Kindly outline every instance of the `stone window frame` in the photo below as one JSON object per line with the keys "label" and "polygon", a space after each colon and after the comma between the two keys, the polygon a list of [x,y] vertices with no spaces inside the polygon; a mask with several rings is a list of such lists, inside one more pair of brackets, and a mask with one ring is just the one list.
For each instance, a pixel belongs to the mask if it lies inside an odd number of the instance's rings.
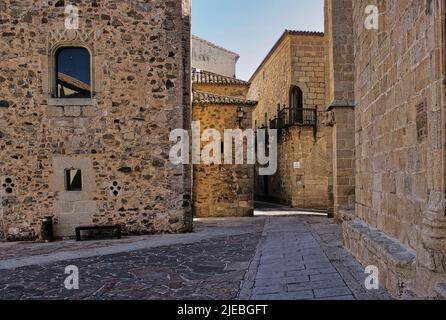
{"label": "stone window frame", "polygon": [[[54,203],[52,212],[57,223],[54,227],[54,232],[56,237],[72,237],[75,226],[92,224],[94,215],[99,212],[97,201],[95,197],[99,191],[96,183],[97,173],[94,167],[94,162],[93,158],[82,155],[74,155],[70,156],[53,156],[52,161],[52,173],[50,177],[50,185],[51,191],[54,195]],[[82,178],[82,191],[67,191],[65,184],[65,168],[75,168],[81,170]]]}
{"label": "stone window frame", "polygon": [[[80,30],[63,30],[63,31],[50,32],[48,55],[48,106],[93,106],[97,103],[95,97],[97,90],[97,86],[98,80],[96,74],[96,61],[93,37],[93,33]],[[59,50],[65,48],[82,48],[87,50],[90,56],[90,60],[91,98],[56,98],[57,86],[57,77],[56,73],[57,69],[57,54]]]}
{"label": "stone window frame", "polygon": [[[64,202],[83,201],[90,200],[91,196],[96,190],[96,174],[93,168],[93,160],[89,158],[77,156],[59,156],[53,158],[53,173],[51,179],[51,184],[52,190],[58,194],[58,200]],[[80,170],[82,179],[82,190],[78,191],[68,191],[66,187],[66,177],[65,173],[67,169],[72,169],[74,168]]]}

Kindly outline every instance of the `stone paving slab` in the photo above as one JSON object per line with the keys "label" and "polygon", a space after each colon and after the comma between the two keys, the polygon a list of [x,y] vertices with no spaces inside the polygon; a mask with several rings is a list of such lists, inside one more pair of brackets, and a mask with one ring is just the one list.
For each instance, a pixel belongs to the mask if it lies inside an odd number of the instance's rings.
{"label": "stone paving slab", "polygon": [[[59,262],[42,265],[28,266],[12,270],[0,270],[0,299],[21,299],[25,300],[56,299],[94,299],[103,300],[124,299],[145,300],[152,299],[163,300],[167,299],[192,300],[233,300],[237,297],[247,266],[253,257],[260,233],[250,233],[241,235],[212,239],[192,244],[180,244],[150,249]],[[79,290],[66,290],[64,284],[67,275],[63,274],[67,265],[74,265],[79,268],[80,276]]]}
{"label": "stone paving slab", "polygon": [[195,223],[195,230],[193,233],[181,234],[141,236],[129,237],[119,240],[110,240],[77,242],[73,240],[59,241],[51,243],[31,243],[27,242],[11,243],[0,243],[0,269],[12,269],[26,266],[91,257],[95,256],[121,253],[153,248],[181,243],[185,244],[194,243],[217,237],[246,234],[252,232],[259,232],[263,228],[264,218],[241,218],[239,219],[215,219],[197,220]]}
{"label": "stone paving slab", "polygon": [[[209,219],[197,221],[195,232],[190,234],[131,237],[122,240],[83,242],[63,241],[51,244],[17,243],[0,244],[0,299],[183,299],[187,300],[204,299],[230,300],[235,299],[277,300],[328,299],[332,300],[373,299],[391,299],[385,290],[369,291],[364,288],[365,273],[363,268],[342,246],[340,227],[328,218],[320,216],[274,214],[270,216],[265,214],[261,217],[244,219]],[[67,276],[64,272],[67,265],[76,265],[80,272],[80,289],[71,291],[65,289],[63,283]]]}
{"label": "stone paving slab", "polygon": [[[240,298],[245,300],[249,299],[272,300],[302,300],[313,299],[344,300],[367,299],[373,300],[392,299],[390,295],[383,289],[372,291],[366,290],[364,285],[366,277],[365,270],[342,246],[341,233],[341,228],[331,220],[325,217],[317,216],[287,215],[273,214],[267,218],[260,245],[257,250],[258,260],[250,265],[250,273],[254,276],[242,286]],[[287,209],[275,209],[283,211]],[[271,208],[267,211],[271,213]]]}

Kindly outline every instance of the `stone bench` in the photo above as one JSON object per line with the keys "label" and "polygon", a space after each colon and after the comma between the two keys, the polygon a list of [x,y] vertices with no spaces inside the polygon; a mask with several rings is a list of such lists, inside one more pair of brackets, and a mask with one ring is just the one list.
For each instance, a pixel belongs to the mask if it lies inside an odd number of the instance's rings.
{"label": "stone bench", "polygon": [[119,225],[106,225],[102,226],[80,226],[75,228],[76,237],[76,241],[81,241],[81,231],[103,230],[116,230],[116,235],[117,239],[121,239],[121,226]]}
{"label": "stone bench", "polygon": [[394,297],[402,298],[412,295],[415,276],[415,270],[416,252],[396,239],[390,237],[380,230],[372,228],[360,220],[354,219],[350,221],[344,221],[343,225],[343,235],[345,247],[364,265],[375,265],[379,268],[381,285],[389,289]]}
{"label": "stone bench", "polygon": [[446,300],[446,283],[439,283],[435,288],[435,292],[437,295],[437,299],[442,300]]}

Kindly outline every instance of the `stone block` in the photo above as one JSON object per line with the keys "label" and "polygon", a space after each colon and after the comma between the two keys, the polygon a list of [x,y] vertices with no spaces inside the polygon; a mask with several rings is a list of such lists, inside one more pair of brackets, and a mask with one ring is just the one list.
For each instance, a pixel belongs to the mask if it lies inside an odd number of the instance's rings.
{"label": "stone block", "polygon": [[81,107],[79,106],[65,106],[64,109],[64,116],[67,117],[80,117],[81,115]]}
{"label": "stone block", "polygon": [[64,109],[63,107],[55,106],[47,106],[46,108],[46,112],[48,117],[63,117],[64,115]]}
{"label": "stone block", "polygon": [[97,116],[98,112],[98,110],[96,106],[83,106],[81,109],[82,113],[82,117],[93,117]]}
{"label": "stone block", "polygon": [[349,251],[364,265],[375,265],[379,267],[381,281],[394,297],[402,297],[407,293],[404,291],[414,289],[415,279],[415,263],[417,256],[416,252],[412,249],[404,245],[397,240],[388,236],[383,232],[373,228],[361,221],[357,220],[345,221],[343,224],[343,232],[344,244]]}

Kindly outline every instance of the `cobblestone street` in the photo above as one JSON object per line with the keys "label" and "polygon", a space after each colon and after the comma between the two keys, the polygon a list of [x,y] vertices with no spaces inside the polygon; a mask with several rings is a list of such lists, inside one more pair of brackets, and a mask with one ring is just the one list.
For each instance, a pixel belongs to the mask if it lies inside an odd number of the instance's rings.
{"label": "cobblestone street", "polygon": [[[73,241],[64,241],[48,244],[23,243],[19,244],[0,244],[0,299],[253,299],[391,299],[385,291],[368,291],[363,288],[365,277],[364,270],[354,258],[341,247],[340,227],[325,217],[302,215],[287,216],[290,212],[283,209],[275,208],[257,212],[260,216],[250,219],[213,219],[196,221],[196,231],[190,234],[134,237],[113,241],[98,241],[77,243]],[[80,290],[65,290],[65,266],[76,265],[80,273]]]}

